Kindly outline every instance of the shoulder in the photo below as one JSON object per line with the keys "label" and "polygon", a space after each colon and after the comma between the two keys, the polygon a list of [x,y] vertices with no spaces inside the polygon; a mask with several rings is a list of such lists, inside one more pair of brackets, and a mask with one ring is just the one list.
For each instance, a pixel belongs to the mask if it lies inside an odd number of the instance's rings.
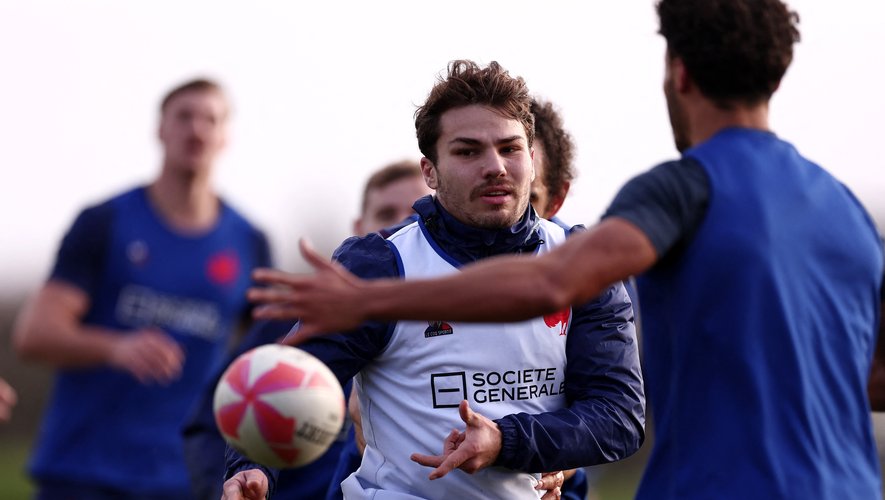
{"label": "shoulder", "polygon": [[82,208],[76,217],[69,231],[69,236],[74,235],[94,236],[106,235],[110,230],[115,217],[119,213],[125,213],[138,197],[140,188],[134,188]]}
{"label": "shoulder", "polygon": [[376,233],[361,237],[351,237],[345,240],[335,251],[332,258],[356,275],[362,278],[373,278],[398,276],[397,257],[386,240]]}
{"label": "shoulder", "polygon": [[619,194],[633,197],[646,196],[651,196],[656,199],[662,197],[700,190],[707,191],[709,182],[706,171],[698,161],[690,157],[683,158],[663,163],[633,178],[624,186]]}
{"label": "shoulder", "polygon": [[645,233],[652,242],[659,256],[663,256],[678,241],[692,234],[694,230],[703,218],[709,205],[710,191],[709,179],[703,167],[692,158],[684,157],[682,159],[661,164],[642,174],[635,177],[622,187],[602,218],[619,217],[629,221]]}
{"label": "shoulder", "polygon": [[264,232],[248,217],[242,212],[230,204],[223,198],[219,198],[219,203],[221,204],[222,212],[224,219],[224,223],[230,226],[238,228],[250,233],[263,236]]}

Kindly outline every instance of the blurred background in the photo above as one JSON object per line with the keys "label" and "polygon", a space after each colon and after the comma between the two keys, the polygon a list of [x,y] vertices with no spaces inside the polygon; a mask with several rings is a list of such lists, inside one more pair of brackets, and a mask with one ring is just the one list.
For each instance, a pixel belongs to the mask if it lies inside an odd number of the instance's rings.
{"label": "blurred background", "polygon": [[[621,184],[634,175],[675,156],[661,87],[665,44],[657,34],[654,1],[588,2],[505,0],[428,2],[342,0],[337,2],[155,0],[147,3],[100,0],[0,0],[0,239],[0,374],[18,389],[20,400],[12,421],[0,429],[0,499],[26,498],[29,486],[24,478],[24,461],[50,387],[49,371],[18,362],[10,350],[9,331],[19,304],[45,279],[62,235],[79,209],[125,188],[150,181],[160,165],[156,136],[159,98],[174,85],[198,75],[217,79],[226,87],[233,102],[232,141],[218,168],[216,183],[227,199],[268,231],[279,267],[293,272],[305,269],[296,250],[298,237],[308,236],[322,252],[329,253],[350,233],[363,182],[372,171],[393,160],[419,157],[412,122],[414,110],[451,59],[468,58],[484,64],[496,59],[513,74],[524,77],[535,94],[557,104],[576,142],[579,175],[559,216],[571,223],[594,223]],[[885,94],[884,32],[878,24],[885,14],[885,3],[866,0],[791,0],[788,4],[800,13],[802,37],[792,65],[772,103],[772,128],[811,159],[823,165],[852,188],[882,226],[885,221],[885,155],[881,155]],[[649,443],[634,458],[601,469],[601,499],[631,498]]]}

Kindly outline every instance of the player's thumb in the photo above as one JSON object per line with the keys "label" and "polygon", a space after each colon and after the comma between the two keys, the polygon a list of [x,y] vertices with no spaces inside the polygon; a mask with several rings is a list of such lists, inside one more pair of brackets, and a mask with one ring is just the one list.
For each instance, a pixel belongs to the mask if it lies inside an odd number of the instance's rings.
{"label": "player's thumb", "polygon": [[473,411],[469,406],[467,399],[462,400],[459,406],[459,413],[461,418],[463,422],[469,426],[473,421],[475,417],[475,413]]}
{"label": "player's thumb", "polygon": [[313,267],[318,270],[319,270],[329,267],[329,261],[317,252],[307,238],[301,238],[299,241],[299,250],[304,259]]}

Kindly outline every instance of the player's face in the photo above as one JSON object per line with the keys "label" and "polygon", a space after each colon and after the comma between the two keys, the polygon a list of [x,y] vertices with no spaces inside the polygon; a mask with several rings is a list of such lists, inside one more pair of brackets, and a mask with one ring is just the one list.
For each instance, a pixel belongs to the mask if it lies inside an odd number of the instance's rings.
{"label": "player's face", "polygon": [[165,163],[168,167],[192,174],[207,173],[227,141],[227,121],[228,107],[226,99],[220,92],[212,90],[195,90],[182,93],[169,102],[161,117],[159,132],[160,140],[164,147]]}
{"label": "player's face", "polygon": [[524,128],[519,121],[506,117],[485,106],[471,105],[446,111],[440,118],[441,134],[436,145],[438,160],[435,165],[424,157],[420,164],[428,185],[437,191],[438,201],[458,220],[473,227],[492,228],[509,227],[518,221],[528,207],[530,186],[533,178],[532,159]]}
{"label": "player's face", "polygon": [[369,190],[366,196],[366,209],[360,218],[355,222],[354,231],[356,235],[362,236],[399,223],[414,213],[412,206],[417,199],[433,192],[420,177],[411,177],[398,180],[380,188]]}
{"label": "player's face", "polygon": [[679,101],[678,94],[676,90],[676,78],[673,60],[668,53],[666,56],[665,69],[665,74],[663,88],[668,108],[668,112],[675,144],[678,151],[682,152],[690,147],[687,116],[683,107]]}

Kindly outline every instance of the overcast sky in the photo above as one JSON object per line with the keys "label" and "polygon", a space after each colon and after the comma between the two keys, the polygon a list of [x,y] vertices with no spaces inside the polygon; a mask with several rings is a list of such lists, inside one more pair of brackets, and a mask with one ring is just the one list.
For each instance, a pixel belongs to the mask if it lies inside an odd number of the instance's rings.
{"label": "overcast sky", "polygon": [[[497,60],[513,74],[523,76],[534,93],[558,104],[577,143],[579,176],[560,215],[571,223],[594,223],[622,182],[660,162],[675,157],[661,87],[664,50],[651,0],[542,2],[511,0],[256,2],[164,0],[140,1],[99,0],[0,0],[0,168],[3,190],[0,199],[0,295],[34,291],[46,275],[62,235],[79,209],[131,186],[147,182],[157,173],[160,157],[155,135],[158,99],[172,86],[197,75],[219,79],[228,89],[234,104],[232,142],[218,167],[217,184],[223,195],[268,232],[280,267],[290,270],[304,269],[295,249],[298,236],[309,236],[327,253],[349,234],[363,182],[371,171],[395,159],[418,158],[412,116],[450,59]],[[881,0],[793,0],[789,5],[800,12],[802,37],[793,64],[772,101],[772,129],[848,184],[881,222],[885,219],[885,123],[885,31],[881,27],[885,6]]]}

